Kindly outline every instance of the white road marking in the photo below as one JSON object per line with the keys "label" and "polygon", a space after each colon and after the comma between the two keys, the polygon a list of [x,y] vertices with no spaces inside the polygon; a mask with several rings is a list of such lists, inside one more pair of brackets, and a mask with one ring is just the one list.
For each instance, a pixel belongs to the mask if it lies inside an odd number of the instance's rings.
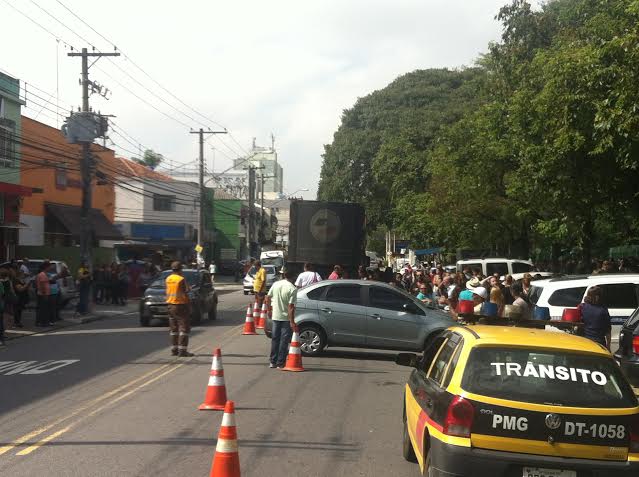
{"label": "white road marking", "polygon": [[76,359],[72,360],[49,360],[41,362],[35,361],[6,361],[0,362],[0,374],[9,375],[21,374],[24,375],[33,375],[44,374],[80,361]]}
{"label": "white road marking", "polygon": [[123,333],[134,333],[157,332],[169,333],[168,328],[139,328],[127,328],[105,329],[83,330],[66,330],[58,331],[46,334],[39,334],[33,336],[45,337],[65,335],[90,334],[100,334]]}

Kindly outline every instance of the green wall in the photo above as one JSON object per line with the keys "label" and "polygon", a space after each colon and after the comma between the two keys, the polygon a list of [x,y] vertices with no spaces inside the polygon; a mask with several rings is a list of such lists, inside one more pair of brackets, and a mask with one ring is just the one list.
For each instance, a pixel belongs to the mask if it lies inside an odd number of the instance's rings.
{"label": "green wall", "polygon": [[235,248],[238,260],[240,257],[240,239],[238,235],[240,231],[242,201],[233,199],[215,199],[213,206],[213,222],[215,226],[216,232],[215,254],[216,260],[219,260],[220,253],[220,249],[225,248]]}
{"label": "green wall", "polygon": [[[13,78],[0,72],[0,94],[5,100],[5,118],[15,122],[15,128],[14,133],[21,138],[21,107],[22,103],[19,97],[20,87],[19,80]],[[10,169],[4,167],[0,167],[1,173],[0,182],[20,184],[20,144],[15,144],[15,149],[16,155],[14,167]]]}
{"label": "green wall", "polygon": [[[25,257],[35,259],[46,259],[64,261],[69,267],[71,272],[75,273],[79,266],[80,262],[80,247],[61,247],[39,246],[18,246],[16,252],[17,259]],[[114,249],[110,248],[92,248],[94,265],[105,264],[110,264],[114,258]]]}

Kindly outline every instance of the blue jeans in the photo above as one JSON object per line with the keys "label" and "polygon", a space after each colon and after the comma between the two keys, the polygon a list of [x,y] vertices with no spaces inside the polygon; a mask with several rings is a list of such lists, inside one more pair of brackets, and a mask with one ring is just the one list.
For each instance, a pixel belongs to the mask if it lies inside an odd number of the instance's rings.
{"label": "blue jeans", "polygon": [[273,323],[271,346],[270,363],[279,366],[284,366],[288,353],[288,346],[289,346],[292,334],[291,326],[289,321],[281,321],[273,320],[272,325]]}

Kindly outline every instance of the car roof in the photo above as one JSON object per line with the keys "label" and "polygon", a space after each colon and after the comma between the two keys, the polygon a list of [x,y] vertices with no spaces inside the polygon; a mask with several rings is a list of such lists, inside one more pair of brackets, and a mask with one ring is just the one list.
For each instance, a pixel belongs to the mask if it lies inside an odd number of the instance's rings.
{"label": "car roof", "polygon": [[463,264],[469,262],[479,262],[483,261],[488,262],[500,262],[507,261],[518,262],[531,263],[531,261],[526,259],[511,258],[499,257],[488,257],[484,258],[474,258],[459,260],[455,263],[459,264]]}
{"label": "car roof", "polygon": [[475,340],[473,346],[490,345],[495,345],[521,347],[528,347],[574,351],[598,354],[604,356],[609,356],[609,352],[600,345],[589,339],[582,337],[562,332],[555,332],[531,328],[507,326],[479,325],[462,326],[458,325],[449,329],[456,331],[461,330],[464,336]]}
{"label": "car roof", "polygon": [[577,286],[594,284],[599,283],[625,283],[629,280],[639,282],[639,274],[633,273],[607,273],[609,274],[581,275],[572,275],[533,281],[532,285],[542,287],[556,285],[560,287],[563,285],[572,285]]}

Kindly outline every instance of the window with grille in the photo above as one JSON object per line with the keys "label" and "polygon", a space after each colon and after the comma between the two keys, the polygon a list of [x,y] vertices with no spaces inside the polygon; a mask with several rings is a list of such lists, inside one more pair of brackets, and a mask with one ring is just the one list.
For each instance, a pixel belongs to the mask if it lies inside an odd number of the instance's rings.
{"label": "window with grille", "polygon": [[4,125],[1,123],[8,123],[13,121],[0,119],[0,167],[14,167],[15,161],[15,145],[16,139],[13,133],[13,128]]}
{"label": "window with grille", "polygon": [[154,194],[153,201],[153,211],[175,211],[175,196],[169,195],[164,195]]}

